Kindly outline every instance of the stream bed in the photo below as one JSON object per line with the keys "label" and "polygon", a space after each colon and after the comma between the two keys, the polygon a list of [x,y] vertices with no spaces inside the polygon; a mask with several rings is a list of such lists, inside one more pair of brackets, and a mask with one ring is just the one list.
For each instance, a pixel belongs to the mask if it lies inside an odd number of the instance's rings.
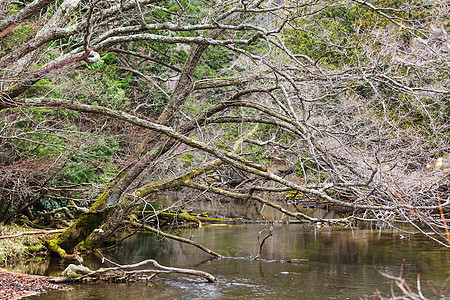
{"label": "stream bed", "polygon": [[[418,235],[413,235],[410,239],[408,234],[396,230],[354,229],[339,229],[307,227],[299,224],[279,224],[274,226],[273,236],[268,239],[264,245],[260,261],[249,259],[258,253],[258,234],[265,226],[260,224],[246,224],[229,226],[209,226],[195,230],[186,230],[179,233],[183,237],[190,238],[230,258],[222,259],[211,259],[207,254],[192,246],[165,239],[152,234],[139,233],[126,240],[122,247],[108,254],[108,258],[120,264],[130,264],[151,258],[156,259],[161,265],[202,270],[217,276],[217,283],[208,283],[200,278],[178,274],[158,275],[149,283],[112,284],[102,283],[73,284],[74,289],[70,291],[52,291],[39,296],[34,296],[26,299],[84,299],[107,300],[156,299],[357,299],[372,296],[378,288],[385,297],[390,290],[390,281],[379,274],[378,271],[398,276],[404,259],[404,275],[412,287],[416,286],[417,274],[420,274],[424,293],[431,298],[432,294],[427,286],[427,282],[439,289],[449,275],[450,265],[450,251]],[[56,258],[48,261],[37,263],[29,263],[16,267],[16,271],[56,276],[65,268]],[[86,265],[93,269],[107,266],[97,255],[83,256]],[[291,263],[283,263],[272,260],[290,260],[301,259],[306,261]]]}

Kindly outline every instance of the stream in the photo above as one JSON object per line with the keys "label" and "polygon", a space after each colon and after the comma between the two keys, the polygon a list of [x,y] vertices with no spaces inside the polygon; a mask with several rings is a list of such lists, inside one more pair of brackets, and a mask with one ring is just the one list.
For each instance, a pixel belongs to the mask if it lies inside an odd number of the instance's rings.
{"label": "stream", "polygon": [[[417,273],[421,276],[422,285],[425,295],[433,296],[427,285],[427,281],[438,289],[449,275],[450,265],[450,251],[418,235],[408,238],[408,234],[396,230],[354,229],[339,229],[307,227],[300,224],[278,224],[274,226],[273,236],[268,239],[264,245],[260,262],[248,258],[258,254],[258,234],[265,226],[261,224],[244,224],[229,226],[208,226],[195,230],[186,230],[179,232],[181,236],[192,239],[231,258],[221,259],[212,259],[206,254],[193,246],[165,239],[152,234],[138,233],[126,240],[122,247],[108,254],[108,258],[120,264],[129,264],[151,258],[155,259],[162,265],[202,270],[217,276],[217,283],[207,283],[204,279],[178,274],[158,275],[149,283],[110,284],[102,283],[73,284],[74,289],[70,291],[52,291],[39,296],[34,296],[26,299],[93,299],[97,300],[154,299],[357,299],[372,296],[377,289],[386,297],[390,290],[390,281],[379,274],[378,271],[398,276],[402,262],[405,258],[404,275],[412,287],[416,287]],[[56,276],[65,268],[56,258],[42,262],[30,263],[16,266],[15,271]],[[107,266],[97,255],[83,256],[86,265],[93,269]],[[293,263],[283,263],[272,260],[303,259],[307,261]]]}

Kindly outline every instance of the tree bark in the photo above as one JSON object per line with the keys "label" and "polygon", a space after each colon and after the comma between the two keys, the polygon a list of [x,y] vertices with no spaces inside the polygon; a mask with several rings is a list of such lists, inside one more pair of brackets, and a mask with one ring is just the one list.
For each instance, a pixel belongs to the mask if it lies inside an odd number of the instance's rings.
{"label": "tree bark", "polygon": [[[139,192],[142,188],[135,192],[132,197],[124,196],[124,193],[134,181],[149,165],[154,158],[171,149],[164,146],[167,142],[168,137],[163,136],[159,133],[155,131],[155,137],[151,138],[147,136],[135,153],[135,157],[138,161],[126,169],[114,180],[109,184],[105,191],[91,208],[88,213],[83,214],[76,222],[65,231],[50,241],[48,245],[55,250],[59,247],[63,249],[67,252],[72,252],[77,245],[84,241],[83,248],[94,248],[99,246],[101,242],[108,238],[116,231],[127,212],[133,207],[137,197],[144,197]],[[157,123],[163,125],[168,125],[172,122],[174,114],[184,103],[194,87],[193,80],[194,72],[204,51],[208,48],[209,44],[193,44],[186,62],[182,70],[174,90],[168,103],[159,117]],[[224,19],[224,24],[231,24],[240,18],[244,14],[240,13],[233,13]],[[211,39],[215,39],[223,33],[225,29],[215,29],[207,37]],[[149,151],[145,152],[149,147],[154,147]],[[98,228],[102,229],[94,232]]]}

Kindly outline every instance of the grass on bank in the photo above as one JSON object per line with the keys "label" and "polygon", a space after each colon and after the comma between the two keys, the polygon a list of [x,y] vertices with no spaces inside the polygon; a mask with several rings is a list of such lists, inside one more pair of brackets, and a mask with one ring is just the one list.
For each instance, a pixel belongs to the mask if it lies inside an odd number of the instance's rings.
{"label": "grass on bank", "polygon": [[[3,239],[0,240],[0,266],[6,266],[18,260],[26,258],[30,256],[34,252],[41,250],[43,246],[40,237],[43,236],[33,235],[25,235],[16,237]],[[0,236],[19,234],[23,232],[29,231],[30,229],[16,225],[0,225]]]}

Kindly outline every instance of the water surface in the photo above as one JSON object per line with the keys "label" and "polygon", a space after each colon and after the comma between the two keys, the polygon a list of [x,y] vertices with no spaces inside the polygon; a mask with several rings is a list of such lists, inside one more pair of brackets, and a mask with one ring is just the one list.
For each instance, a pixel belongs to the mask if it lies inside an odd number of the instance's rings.
{"label": "water surface", "polygon": [[[376,270],[398,276],[401,263],[405,259],[404,275],[414,287],[416,277],[419,272],[426,291],[426,282],[439,287],[449,275],[450,265],[450,251],[418,236],[414,236],[410,239],[400,237],[400,232],[393,230],[350,229],[332,230],[327,228],[320,230],[298,224],[276,225],[274,229],[274,235],[266,241],[261,257],[261,261],[249,259],[258,253],[258,234],[265,225],[246,224],[244,225],[204,227],[198,230],[188,230],[178,233],[234,259],[212,259],[205,253],[190,245],[182,244],[150,234],[137,234],[125,241],[122,247],[109,254],[108,258],[122,264],[128,264],[151,258],[155,259],[162,265],[197,269],[211,273],[218,278],[217,283],[208,283],[199,278],[177,274],[159,275],[150,283],[118,284],[95,283],[89,284],[74,284],[74,290],[70,292],[56,291],[29,299],[118,299],[122,300],[127,299],[357,299],[371,296],[378,289],[386,295],[390,289],[390,281],[381,276]],[[48,275],[54,275],[61,271],[65,266],[56,261],[49,263],[44,273]],[[87,266],[95,269],[107,265],[101,263],[101,259],[95,256],[84,256]],[[283,263],[270,260],[289,260],[292,259],[307,259],[300,263]]]}

